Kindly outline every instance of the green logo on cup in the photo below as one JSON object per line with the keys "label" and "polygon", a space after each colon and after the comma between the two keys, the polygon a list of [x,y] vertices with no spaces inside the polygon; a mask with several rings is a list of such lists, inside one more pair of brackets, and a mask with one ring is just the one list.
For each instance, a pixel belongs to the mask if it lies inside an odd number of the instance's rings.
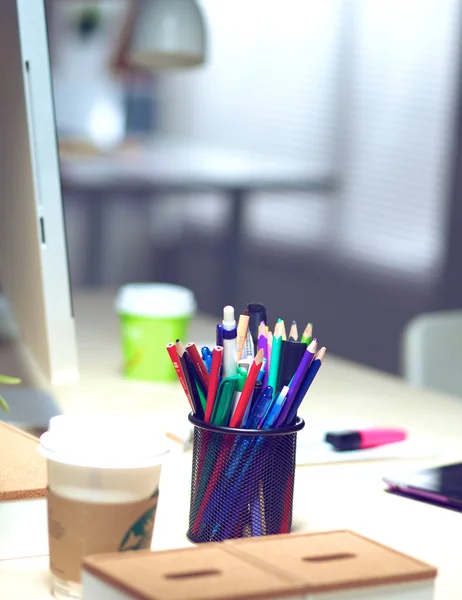
{"label": "green logo on cup", "polygon": [[156,490],[152,497],[152,504],[148,510],[130,527],[123,539],[118,550],[122,552],[136,550],[150,549],[151,545],[154,522],[158,499],[158,490]]}

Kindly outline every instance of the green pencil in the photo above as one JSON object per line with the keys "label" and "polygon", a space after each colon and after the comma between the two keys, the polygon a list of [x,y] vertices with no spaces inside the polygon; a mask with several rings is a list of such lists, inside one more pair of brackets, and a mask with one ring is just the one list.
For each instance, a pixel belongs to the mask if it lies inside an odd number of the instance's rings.
{"label": "green pencil", "polygon": [[312,331],[313,327],[312,323],[308,323],[303,333],[301,340],[301,342],[305,343],[309,345],[311,343],[312,339]]}
{"label": "green pencil", "polygon": [[268,379],[268,385],[273,387],[273,398],[277,392],[278,373],[279,373],[280,358],[282,343],[282,338],[283,322],[279,320],[274,329],[271,358],[270,369]]}

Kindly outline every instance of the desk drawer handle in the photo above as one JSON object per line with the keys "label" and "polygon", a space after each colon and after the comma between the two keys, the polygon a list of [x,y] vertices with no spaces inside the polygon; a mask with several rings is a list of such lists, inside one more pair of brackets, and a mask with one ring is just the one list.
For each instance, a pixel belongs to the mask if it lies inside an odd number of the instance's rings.
{"label": "desk drawer handle", "polygon": [[205,570],[201,571],[197,571],[181,573],[170,573],[163,575],[167,579],[182,579],[193,578],[206,577],[220,574],[220,571],[216,570]]}
{"label": "desk drawer handle", "polygon": [[355,558],[356,555],[352,553],[337,553],[335,554],[320,555],[310,556],[306,556],[302,558],[303,561],[310,562],[326,562],[342,560],[348,559]]}

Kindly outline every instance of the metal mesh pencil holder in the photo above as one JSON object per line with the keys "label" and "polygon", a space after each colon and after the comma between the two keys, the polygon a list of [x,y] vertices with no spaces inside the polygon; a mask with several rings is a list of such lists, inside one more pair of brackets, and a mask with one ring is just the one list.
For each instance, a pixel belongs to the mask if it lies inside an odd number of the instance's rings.
{"label": "metal mesh pencil holder", "polygon": [[263,430],[251,430],[214,426],[189,415],[189,421],[194,425],[193,454],[188,539],[194,543],[217,541],[234,538],[289,533],[291,529],[297,434],[304,426],[304,421],[298,417],[294,426]]}

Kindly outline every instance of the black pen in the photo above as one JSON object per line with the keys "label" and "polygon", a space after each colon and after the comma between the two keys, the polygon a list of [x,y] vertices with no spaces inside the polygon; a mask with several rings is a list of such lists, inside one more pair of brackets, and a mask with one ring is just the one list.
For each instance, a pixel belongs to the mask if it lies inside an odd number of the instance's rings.
{"label": "black pen", "polygon": [[254,344],[255,352],[258,347],[258,331],[261,321],[267,323],[267,311],[266,307],[262,304],[258,303],[249,303],[247,307],[249,315],[249,323],[248,330],[249,330]]}

